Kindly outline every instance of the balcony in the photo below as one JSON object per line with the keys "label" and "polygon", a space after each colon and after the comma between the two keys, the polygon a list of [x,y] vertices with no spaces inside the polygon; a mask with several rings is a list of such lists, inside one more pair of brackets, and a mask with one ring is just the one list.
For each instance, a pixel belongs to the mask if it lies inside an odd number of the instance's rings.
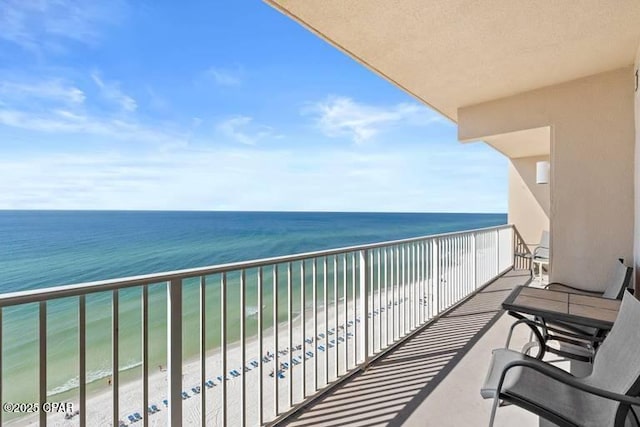
{"label": "balcony", "polygon": [[[504,347],[506,337],[513,320],[503,314],[500,305],[513,287],[530,283],[530,271],[513,269],[427,326],[419,330],[389,353],[323,396],[316,402],[298,413],[287,425],[294,426],[381,426],[385,425],[422,426],[461,426],[486,425],[490,417],[491,401],[482,400],[479,391],[487,370],[492,349]],[[510,406],[500,409],[495,426],[539,426],[537,417],[517,407]],[[513,348],[527,341],[526,331],[516,331],[512,343]]]}
{"label": "balcony", "polygon": [[[529,271],[518,254],[527,251],[516,229],[511,225],[260,260],[85,284],[0,295],[0,369],[4,369],[0,402],[32,401],[42,407],[71,402],[74,411],[41,411],[25,416],[4,413],[2,422],[79,425],[260,425],[268,424],[321,425],[368,425],[405,422],[416,425],[424,420],[423,412],[453,420],[453,415],[479,421],[489,408],[479,397],[478,389],[491,349],[503,345],[506,321],[499,318],[499,305],[508,290],[529,280]],[[10,349],[12,322],[35,319],[35,338],[22,340],[34,348],[36,360],[31,368],[35,386],[16,398]],[[60,323],[71,321],[77,325],[77,335],[70,340],[78,350],[71,361],[56,357]],[[75,388],[59,393],[51,375],[66,369]],[[137,342],[123,341],[124,330],[139,333]],[[108,350],[96,356],[98,344]],[[106,375],[96,379],[96,369]]]}

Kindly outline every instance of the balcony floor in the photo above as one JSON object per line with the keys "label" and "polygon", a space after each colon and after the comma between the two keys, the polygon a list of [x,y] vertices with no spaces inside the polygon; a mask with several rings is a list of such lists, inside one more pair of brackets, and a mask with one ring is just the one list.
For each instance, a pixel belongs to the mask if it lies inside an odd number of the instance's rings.
{"label": "balcony floor", "polygon": [[[488,367],[492,348],[504,347],[509,326],[514,321],[501,310],[500,305],[511,289],[529,282],[529,271],[511,271],[453,310],[419,332],[388,354],[373,363],[367,370],[352,377],[307,408],[287,425],[320,427],[331,426],[460,426],[487,425],[491,408],[491,401],[481,399],[479,391]],[[517,425],[521,427],[538,426],[538,418],[514,406],[499,409],[495,426]],[[513,338],[511,348],[517,348],[526,341],[527,334],[523,327]]]}

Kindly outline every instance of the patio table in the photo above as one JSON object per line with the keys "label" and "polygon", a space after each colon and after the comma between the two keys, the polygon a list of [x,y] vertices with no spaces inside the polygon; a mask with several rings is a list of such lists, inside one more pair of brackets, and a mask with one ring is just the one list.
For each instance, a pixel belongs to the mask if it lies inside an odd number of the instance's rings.
{"label": "patio table", "polygon": [[[526,315],[530,315],[548,322],[553,322],[578,325],[597,329],[596,337],[602,339],[612,327],[616,319],[621,301],[594,296],[583,295],[524,286],[519,286],[512,291],[501,305],[512,316],[520,320],[516,324],[524,320],[536,336],[540,345],[540,350],[537,357],[541,359],[545,352],[548,335],[534,326],[526,319]],[[577,343],[571,339],[564,339],[563,341]],[[594,342],[594,348],[598,342]],[[583,357],[578,356],[580,361]]]}

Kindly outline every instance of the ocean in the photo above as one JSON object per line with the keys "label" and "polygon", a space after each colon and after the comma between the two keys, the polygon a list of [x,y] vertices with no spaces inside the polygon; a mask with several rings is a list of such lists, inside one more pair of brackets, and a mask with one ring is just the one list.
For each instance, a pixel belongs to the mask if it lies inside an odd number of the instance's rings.
{"label": "ocean", "polygon": [[[485,227],[506,224],[506,214],[411,213],[226,212],[42,211],[0,211],[0,292],[4,293],[226,263]],[[3,400],[13,402],[37,401],[38,306],[33,304],[3,309],[2,374]],[[78,376],[78,304],[77,297],[50,302],[47,306],[48,394],[58,401],[72,398],[77,394]],[[87,296],[87,375],[89,392],[104,389],[111,367],[111,293],[99,293]],[[140,374],[141,332],[140,287],[120,291],[120,366],[122,380],[132,379]],[[160,283],[149,289],[150,362],[153,366],[166,364],[166,287]],[[187,281],[184,291],[184,331],[198,326],[197,281]],[[198,348],[197,334],[185,333],[183,355],[186,359],[196,356]],[[237,338],[236,327],[240,316],[235,304],[229,304],[230,342]],[[207,336],[208,345],[212,350],[220,344],[218,327],[210,327]],[[219,296],[219,282],[214,282],[206,302],[213,305]],[[213,309],[206,322],[216,326],[220,314]],[[255,293],[248,292],[248,304],[255,300]],[[252,316],[257,310],[249,308],[247,315]],[[229,288],[238,281],[230,277]],[[284,310],[278,318],[286,319]]]}

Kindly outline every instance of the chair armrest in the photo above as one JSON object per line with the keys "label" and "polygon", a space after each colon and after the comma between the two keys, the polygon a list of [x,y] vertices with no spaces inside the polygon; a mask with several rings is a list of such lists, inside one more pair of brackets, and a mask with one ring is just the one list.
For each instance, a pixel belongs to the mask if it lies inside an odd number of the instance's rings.
{"label": "chair armrest", "polygon": [[537,328],[545,329],[546,325],[542,322],[524,317],[522,317],[513,323],[510,328],[507,338],[505,346],[508,350],[513,332],[516,326],[523,323],[529,326],[533,333],[535,333],[541,345],[543,345],[544,341],[540,332]]}
{"label": "chair armrest", "polygon": [[511,369],[519,366],[531,369],[560,382],[585,392],[601,397],[629,405],[633,405],[640,406],[640,398],[628,396],[592,386],[582,382],[568,373],[560,372],[550,366],[545,366],[544,362],[537,361],[537,363],[530,360],[517,360],[511,362],[506,365],[501,375],[497,390],[497,395],[499,395],[501,389],[507,372]]}
{"label": "chair armrest", "polygon": [[565,284],[557,282],[553,282],[546,285],[545,289],[570,293],[595,296],[599,296],[603,294],[603,292],[595,291],[591,291],[578,288]]}

